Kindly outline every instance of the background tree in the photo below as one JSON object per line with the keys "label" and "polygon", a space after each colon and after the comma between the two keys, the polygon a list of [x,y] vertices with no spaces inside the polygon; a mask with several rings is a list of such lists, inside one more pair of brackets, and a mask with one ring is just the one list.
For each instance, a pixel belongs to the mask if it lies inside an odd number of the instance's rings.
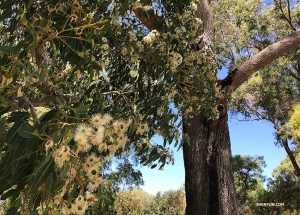
{"label": "background tree", "polygon": [[[166,144],[175,141],[175,146],[182,146],[185,161],[187,214],[237,214],[237,205],[231,159],[230,141],[227,122],[227,102],[232,92],[244,83],[251,75],[298,46],[300,42],[300,36],[297,25],[298,4],[288,5],[287,25],[295,28],[284,32],[280,25],[270,31],[276,35],[264,41],[261,51],[257,53],[252,45],[262,27],[254,22],[272,15],[262,13],[261,1],[155,1],[145,0],[140,2],[132,0],[104,1],[25,1],[4,1],[0,3],[1,42],[0,63],[2,76],[1,83],[1,122],[3,159],[0,165],[0,192],[3,199],[10,197],[14,199],[10,212],[14,214],[32,211],[43,213],[61,211],[66,214],[82,214],[100,197],[99,190],[112,185],[110,178],[103,178],[103,168],[108,157],[135,154],[142,164],[162,168],[165,164],[174,162]],[[217,68],[221,68],[228,53],[232,49],[232,57],[240,56],[238,61],[230,60],[233,69],[224,80],[217,80]],[[51,110],[38,119],[34,106],[48,106]],[[154,143],[149,140],[157,133],[164,138],[163,144]],[[277,23],[277,19],[268,19],[267,27]],[[180,141],[180,128],[184,132]],[[242,8],[248,9],[242,14]]]}
{"label": "background tree", "polygon": [[235,155],[234,157],[233,155],[233,167],[235,182],[236,189],[237,191],[237,196],[239,203],[239,204],[243,205],[246,201],[249,193],[257,188],[258,181],[259,182],[263,182],[264,180],[264,176],[262,175],[263,169],[266,165],[263,159],[264,158],[260,156],[256,157],[248,156]]}

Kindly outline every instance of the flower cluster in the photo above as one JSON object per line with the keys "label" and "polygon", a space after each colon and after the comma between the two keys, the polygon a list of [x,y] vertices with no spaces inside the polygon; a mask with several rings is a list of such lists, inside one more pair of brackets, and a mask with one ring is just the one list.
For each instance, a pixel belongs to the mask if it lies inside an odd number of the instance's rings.
{"label": "flower cluster", "polygon": [[183,59],[181,55],[179,53],[175,52],[170,52],[169,55],[169,65],[170,69],[172,72],[176,72],[177,67],[181,64]]}
{"label": "flower cluster", "polygon": [[54,160],[57,166],[60,168],[62,167],[65,161],[69,161],[70,160],[71,152],[70,148],[69,147],[65,145],[61,145],[58,149],[56,149],[53,153]]}
{"label": "flower cluster", "polygon": [[71,214],[80,215],[84,215],[86,210],[87,210],[88,206],[92,205],[93,203],[97,201],[96,197],[92,194],[89,193],[85,195],[85,197],[81,195],[78,196],[73,203],[68,205],[66,204],[62,209],[62,214],[67,215]]}
{"label": "flower cluster", "polygon": [[143,42],[147,44],[147,43],[149,44],[153,43],[158,39],[159,39],[160,34],[159,33],[157,30],[152,30],[150,34],[149,34],[143,38]]}

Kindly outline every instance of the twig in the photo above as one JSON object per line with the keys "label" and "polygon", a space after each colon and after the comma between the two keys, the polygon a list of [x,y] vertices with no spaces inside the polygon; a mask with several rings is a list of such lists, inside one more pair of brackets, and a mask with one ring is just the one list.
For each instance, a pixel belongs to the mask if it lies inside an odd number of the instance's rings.
{"label": "twig", "polygon": [[137,92],[135,91],[127,91],[123,92],[119,91],[112,91],[108,92],[100,93],[100,95],[123,95]]}
{"label": "twig", "polygon": [[37,125],[41,123],[39,122],[37,114],[35,109],[33,105],[28,99],[26,96],[24,100],[25,102],[28,106],[29,106],[30,110],[33,120],[34,124],[38,124]]}

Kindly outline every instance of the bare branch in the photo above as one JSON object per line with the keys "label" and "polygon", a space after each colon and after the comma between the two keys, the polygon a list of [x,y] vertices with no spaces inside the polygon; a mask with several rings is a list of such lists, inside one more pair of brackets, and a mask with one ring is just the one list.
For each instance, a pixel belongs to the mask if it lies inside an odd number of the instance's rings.
{"label": "bare branch", "polygon": [[146,26],[149,30],[150,31],[154,30],[161,31],[163,26],[163,22],[164,18],[156,13],[156,11],[150,6],[142,6],[138,7],[134,7],[133,11],[138,19]]}
{"label": "bare branch", "polygon": [[230,92],[233,92],[235,90],[245,82],[247,81],[250,76],[256,72],[272,62],[273,61],[289,52],[295,48],[300,45],[300,30],[297,30],[283,39],[271,45],[260,52],[248,60],[243,63],[238,69],[238,70],[235,74],[232,84],[230,86]]}
{"label": "bare branch", "polygon": [[296,28],[293,26],[292,21],[290,10],[290,4],[289,0],[287,1],[288,5],[288,18],[286,15],[283,10],[282,2],[280,0],[279,4],[276,0],[275,3],[275,4],[280,10],[284,19],[288,22],[289,26],[291,27],[293,31],[296,31]]}
{"label": "bare branch", "polygon": [[297,74],[287,67],[283,68],[288,71],[288,73],[296,79],[296,80],[300,82],[300,78]]}

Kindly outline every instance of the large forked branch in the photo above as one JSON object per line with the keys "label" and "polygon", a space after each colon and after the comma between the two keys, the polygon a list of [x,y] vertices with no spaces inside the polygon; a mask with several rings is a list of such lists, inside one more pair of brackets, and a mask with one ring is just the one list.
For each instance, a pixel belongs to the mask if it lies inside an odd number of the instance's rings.
{"label": "large forked branch", "polygon": [[233,78],[233,81],[230,86],[230,92],[233,92],[235,90],[245,82],[247,81],[250,76],[267,65],[269,64],[273,61],[289,52],[295,48],[300,45],[300,30],[298,30],[283,39],[271,45],[260,52],[253,57],[243,63],[238,69]]}
{"label": "large forked branch", "polygon": [[136,17],[151,31],[154,30],[161,31],[163,26],[163,22],[164,18],[156,13],[154,9],[150,6],[139,6],[141,7],[136,7],[133,9],[133,13],[134,11]]}

